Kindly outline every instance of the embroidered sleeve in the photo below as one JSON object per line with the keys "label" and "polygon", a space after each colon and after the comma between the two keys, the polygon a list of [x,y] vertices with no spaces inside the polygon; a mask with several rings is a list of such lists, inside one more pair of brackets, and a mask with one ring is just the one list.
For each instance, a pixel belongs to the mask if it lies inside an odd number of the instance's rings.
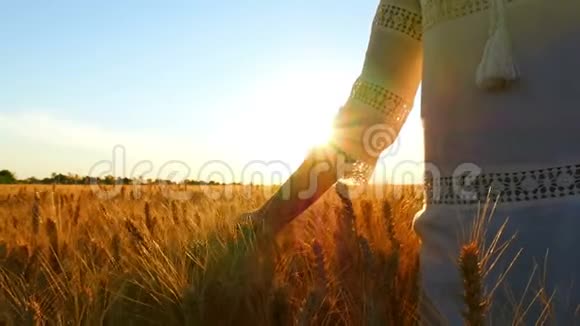
{"label": "embroidered sleeve", "polygon": [[[441,23],[469,15],[489,10],[491,5],[490,0],[445,0],[445,2],[438,0],[422,0],[422,8],[423,18],[422,23],[424,31],[430,30],[434,26]],[[504,0],[508,3],[514,2],[516,0]]]}
{"label": "embroidered sleeve", "polygon": [[419,0],[382,0],[378,7],[372,24],[371,33],[361,73],[353,85],[350,96],[338,114],[335,123],[335,135],[333,139],[338,149],[352,159],[373,163],[383,150],[387,148],[395,140],[413,105],[413,101],[420,82],[422,63],[422,24]]}

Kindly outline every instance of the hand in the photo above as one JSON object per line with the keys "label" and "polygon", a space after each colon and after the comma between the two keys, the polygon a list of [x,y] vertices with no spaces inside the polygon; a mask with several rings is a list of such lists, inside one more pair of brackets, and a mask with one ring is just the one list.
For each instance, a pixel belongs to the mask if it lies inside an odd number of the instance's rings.
{"label": "hand", "polygon": [[256,223],[259,219],[259,210],[254,210],[256,211],[245,212],[241,214],[236,218],[235,222],[241,224],[256,224]]}
{"label": "hand", "polygon": [[243,213],[238,216],[236,220],[236,227],[240,229],[244,229],[246,230],[251,229],[256,236],[257,243],[263,248],[267,248],[270,247],[275,236],[272,232],[268,232],[265,222],[265,218],[260,209],[252,211]]}
{"label": "hand", "polygon": [[256,210],[242,213],[236,218],[235,222],[239,225],[249,226],[257,232],[259,231],[263,231],[265,217],[264,217],[262,213],[260,208]]}

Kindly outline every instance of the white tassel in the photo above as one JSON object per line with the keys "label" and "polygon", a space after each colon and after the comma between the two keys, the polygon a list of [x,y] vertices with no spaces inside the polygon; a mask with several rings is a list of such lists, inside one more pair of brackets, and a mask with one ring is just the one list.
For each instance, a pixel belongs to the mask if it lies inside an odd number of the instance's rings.
{"label": "white tassel", "polygon": [[476,78],[476,82],[479,87],[486,90],[494,90],[506,88],[512,82],[519,78],[519,74],[512,55],[511,43],[506,22],[506,12],[504,0],[491,0],[490,15],[490,26],[489,37],[487,41],[481,61],[477,69]]}

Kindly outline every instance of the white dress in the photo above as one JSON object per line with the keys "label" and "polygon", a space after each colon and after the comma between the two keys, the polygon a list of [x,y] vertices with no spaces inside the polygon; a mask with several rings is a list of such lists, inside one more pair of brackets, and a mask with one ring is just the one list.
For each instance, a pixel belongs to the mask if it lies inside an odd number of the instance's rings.
{"label": "white dress", "polygon": [[[426,202],[424,208],[415,218],[414,226],[422,242],[421,257],[421,277],[424,296],[451,325],[462,325],[462,285],[457,264],[460,246],[489,194],[498,201],[485,241],[489,243],[500,226],[507,221],[504,239],[516,233],[516,237],[486,280],[487,291],[491,290],[499,277],[519,251],[523,249],[494,297],[489,318],[497,323],[514,318],[514,306],[520,305],[524,311],[537,293],[540,279],[553,308],[551,319],[562,325],[572,324],[580,301],[580,239],[577,235],[580,223],[580,0],[507,0],[506,14],[514,58],[521,76],[508,90],[492,92],[481,89],[475,84],[475,76],[488,36],[490,0],[382,0],[375,17],[363,70],[341,114],[347,122],[364,115],[370,118],[357,120],[359,130],[382,122],[396,136],[406,118],[420,81],[422,85],[422,103],[421,114],[424,126]],[[353,142],[342,146],[345,152],[359,159],[368,160],[369,145]],[[540,295],[525,316],[526,323],[534,323],[543,310]],[[388,143],[379,145],[383,150]]]}

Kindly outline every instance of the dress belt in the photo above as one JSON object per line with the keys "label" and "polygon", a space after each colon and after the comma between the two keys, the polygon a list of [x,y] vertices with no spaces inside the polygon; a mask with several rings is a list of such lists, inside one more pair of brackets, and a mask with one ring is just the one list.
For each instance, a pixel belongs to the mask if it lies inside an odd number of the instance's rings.
{"label": "dress belt", "polygon": [[580,195],[580,164],[502,173],[486,173],[463,175],[448,177],[436,177],[427,170],[425,174],[425,192],[427,204],[471,204],[482,203],[488,200],[498,203],[510,203],[549,199]]}

